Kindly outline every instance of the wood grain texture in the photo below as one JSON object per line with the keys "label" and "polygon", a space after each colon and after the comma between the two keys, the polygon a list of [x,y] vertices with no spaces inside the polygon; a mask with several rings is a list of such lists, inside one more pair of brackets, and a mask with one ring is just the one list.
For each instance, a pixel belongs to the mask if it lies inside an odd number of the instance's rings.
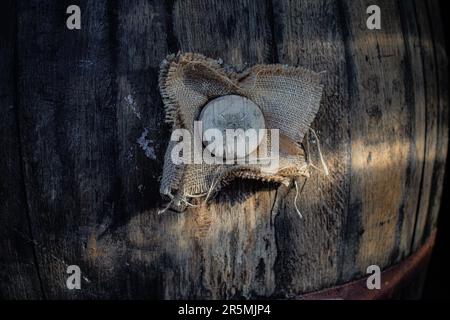
{"label": "wood grain texture", "polygon": [[407,178],[412,172],[409,165],[410,160],[409,155],[414,148],[412,141],[416,141],[415,131],[411,129],[410,115],[415,111],[407,109],[405,79],[405,50],[405,46],[399,9],[397,3],[390,1],[382,1],[378,5],[383,8],[383,27],[377,32],[367,32],[365,22],[358,18],[358,13],[363,12],[371,3],[362,1],[343,4],[349,33],[348,42],[348,63],[352,68],[354,82],[349,94],[352,98],[350,134],[352,141],[350,200],[351,206],[359,208],[357,211],[361,218],[361,225],[358,251],[356,257],[357,271],[362,274],[367,266],[376,264],[383,268],[398,260],[402,225],[415,211],[405,213],[403,207],[415,199],[409,196],[410,187],[406,184]]}
{"label": "wood grain texture", "polygon": [[[0,124],[0,296],[6,298],[60,299],[201,298],[294,298],[301,294],[363,277],[368,265],[390,266],[414,252],[435,228],[442,189],[448,138],[448,96],[447,61],[437,1],[377,1],[382,10],[382,30],[369,31],[366,27],[366,9],[371,1],[323,0],[194,0],[78,1],[82,14],[82,30],[70,31],[65,28],[66,8],[72,1],[31,1],[15,3],[7,0],[0,11],[0,106],[4,112]],[[330,176],[313,171],[297,201],[304,218],[300,219],[294,208],[295,190],[244,180],[224,188],[212,203],[178,213],[170,211],[157,216],[158,209],[165,204],[158,192],[165,149],[170,136],[158,87],[159,64],[166,55],[180,50],[218,58],[238,69],[258,63],[278,63],[301,66],[323,73],[324,96],[313,129],[317,132]],[[66,290],[66,266],[78,264],[83,272],[82,290]],[[311,160],[318,166],[317,140],[310,138]]]}
{"label": "wood grain texture", "polygon": [[41,289],[39,269],[37,265],[27,206],[22,166],[21,147],[19,136],[18,107],[17,103],[15,70],[16,66],[16,45],[15,41],[16,23],[15,19],[9,19],[7,15],[15,11],[14,1],[4,1],[4,10],[0,10],[0,106],[2,113],[0,120],[0,225],[0,298],[20,297],[28,299],[37,299],[44,298]]}
{"label": "wood grain texture", "polygon": [[425,121],[426,117],[426,99],[425,95],[424,68],[422,57],[420,32],[416,20],[409,17],[416,17],[416,7],[414,1],[399,1],[400,20],[402,25],[402,31],[404,35],[405,51],[404,68],[403,68],[405,91],[405,98],[406,106],[409,111],[411,116],[408,133],[411,138],[410,142],[408,158],[407,174],[405,184],[405,195],[398,214],[402,216],[402,223],[397,224],[399,236],[398,253],[394,252],[397,261],[404,258],[411,253],[411,245],[415,230],[416,216],[417,211],[420,200],[423,168],[425,155],[426,125]]}
{"label": "wood grain texture", "polygon": [[416,218],[416,224],[412,246],[414,252],[423,243],[426,236],[426,226],[428,218],[430,205],[430,200],[435,196],[432,189],[433,175],[435,168],[435,162],[437,155],[438,126],[439,108],[439,93],[437,73],[438,66],[434,52],[434,45],[431,27],[431,22],[426,1],[416,1],[416,15],[419,27],[419,32],[421,44],[422,62],[424,71],[423,73],[425,88],[425,98],[426,104],[425,125],[426,129],[425,140],[425,148],[421,186],[421,194],[420,201]]}
{"label": "wood grain texture", "polygon": [[[342,22],[339,16],[339,8],[337,1],[274,1],[274,14],[276,42],[280,62],[292,65],[300,65],[318,72],[326,71],[322,77],[324,92],[320,109],[312,127],[318,134],[330,173],[327,178],[322,172],[313,170],[299,199],[300,209],[305,219],[300,219],[293,212],[293,202],[295,198],[295,189],[290,192],[284,202],[276,221],[278,245],[284,249],[280,251],[277,262],[278,294],[291,296],[335,283],[344,274],[342,238],[347,236],[343,231],[348,210],[350,154],[349,119],[349,101]],[[319,160],[316,147],[311,145],[313,162],[319,167]],[[357,221],[353,220],[355,226]]]}
{"label": "wood grain texture", "polygon": [[[69,31],[65,26],[65,11],[69,3],[65,1],[51,2],[32,1],[19,3],[17,39],[18,47],[18,75],[20,135],[23,154],[25,182],[32,229],[44,293],[47,298],[94,298],[104,296],[106,291],[98,285],[102,282],[90,282],[91,277],[96,277],[95,261],[89,257],[96,252],[95,242],[105,229],[108,219],[120,215],[116,201],[121,198],[117,192],[118,180],[115,168],[116,158],[115,102],[113,92],[114,81],[113,77],[108,6],[106,1],[90,1],[80,2],[83,12],[83,31]],[[84,275],[85,290],[68,291],[66,287],[66,267],[72,264],[79,265]]]}
{"label": "wood grain texture", "polygon": [[101,277],[105,280],[105,287],[111,286],[106,282],[110,280],[109,270],[113,270],[114,279],[118,284],[115,295],[122,297],[157,297],[162,295],[162,280],[164,261],[164,244],[160,241],[167,229],[159,218],[156,213],[161,202],[159,195],[159,182],[166,145],[169,139],[168,127],[164,123],[164,113],[158,87],[159,64],[165,57],[173,44],[167,35],[171,33],[170,15],[164,1],[139,1],[127,2],[122,1],[114,3],[116,34],[114,38],[116,42],[115,55],[117,96],[115,119],[117,123],[118,155],[118,166],[120,181],[121,202],[120,215],[107,233],[96,244],[102,248],[102,256],[98,257],[97,261],[107,260],[108,264],[101,267],[102,272]]}
{"label": "wood grain texture", "polygon": [[427,13],[429,14],[433,38],[435,59],[437,65],[436,74],[438,86],[439,104],[437,120],[437,151],[435,161],[435,167],[433,171],[432,189],[430,195],[430,207],[428,215],[428,219],[425,232],[425,236],[422,240],[422,244],[426,239],[437,226],[437,222],[443,190],[446,162],[448,151],[448,139],[449,131],[448,127],[449,121],[449,97],[448,62],[448,55],[446,51],[446,40],[443,33],[439,31],[444,29],[438,1],[427,1],[428,8]]}

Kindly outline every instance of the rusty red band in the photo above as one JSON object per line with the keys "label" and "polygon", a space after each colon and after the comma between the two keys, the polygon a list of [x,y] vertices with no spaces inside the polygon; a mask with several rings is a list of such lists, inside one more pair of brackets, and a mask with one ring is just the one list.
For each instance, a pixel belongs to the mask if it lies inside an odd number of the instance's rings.
{"label": "rusty red band", "polygon": [[434,232],[428,239],[426,243],[418,250],[400,263],[388,268],[381,273],[381,280],[382,282],[381,289],[369,290],[366,285],[367,277],[341,285],[334,287],[314,292],[304,294],[298,297],[298,299],[311,300],[376,300],[389,299],[395,297],[396,292],[416,279],[420,273],[425,269],[429,261],[435,241],[436,233]]}

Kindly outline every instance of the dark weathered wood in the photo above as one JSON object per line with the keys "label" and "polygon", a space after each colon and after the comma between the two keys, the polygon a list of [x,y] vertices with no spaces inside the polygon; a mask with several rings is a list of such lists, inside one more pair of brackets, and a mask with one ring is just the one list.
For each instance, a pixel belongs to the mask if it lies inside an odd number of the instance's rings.
{"label": "dark weathered wood", "polygon": [[410,129],[410,111],[407,107],[405,96],[405,75],[404,71],[405,49],[404,38],[402,34],[401,19],[397,2],[383,1],[377,4],[383,8],[383,22],[382,29],[376,32],[370,32],[359,15],[371,4],[368,0],[343,4],[349,35],[347,41],[348,59],[347,63],[352,71],[352,84],[349,93],[351,100],[350,134],[352,142],[351,150],[352,158],[351,163],[350,206],[356,209],[351,214],[359,215],[360,223],[359,236],[357,242],[358,249],[354,258],[355,271],[362,274],[369,265],[376,264],[383,268],[395,262],[398,254],[401,226],[405,218],[402,207],[410,200],[409,187],[405,183],[411,171],[408,167],[410,148],[414,147],[411,142],[416,140],[415,132]]}
{"label": "dark weathered wood", "polygon": [[[154,298],[163,296],[165,288],[164,266],[171,269],[170,258],[166,259],[164,237],[170,227],[170,222],[164,225],[164,218],[157,215],[158,206],[162,204],[159,195],[159,182],[165,150],[169,137],[169,133],[164,123],[164,113],[158,87],[159,64],[171,50],[176,50],[176,44],[171,36],[170,6],[167,1],[150,1],[141,0],[130,2],[120,1],[115,4],[117,29],[115,52],[117,93],[116,116],[118,131],[118,168],[121,181],[121,197],[122,201],[121,216],[104,238],[96,242],[102,253],[96,261],[104,271],[100,274],[105,280],[105,287],[110,287],[111,271],[117,285],[112,285],[120,297]],[[105,265],[104,260],[111,261]]]}
{"label": "dark weathered wood", "polygon": [[430,194],[430,206],[426,228],[426,232],[423,241],[436,229],[438,216],[441,204],[441,198],[443,191],[446,162],[448,151],[448,138],[449,131],[448,127],[449,121],[449,99],[448,60],[448,55],[446,51],[446,41],[442,30],[444,30],[440,14],[442,12],[438,1],[427,0],[428,9],[427,12],[429,14],[433,40],[435,59],[438,67],[436,70],[436,77],[438,85],[439,105],[437,121],[437,151],[435,161],[435,167],[433,173],[432,188]]}
{"label": "dark weathered wood", "polygon": [[409,149],[407,173],[405,184],[406,189],[403,202],[400,208],[399,213],[403,220],[401,224],[397,224],[400,237],[398,252],[396,259],[397,261],[404,258],[411,253],[411,244],[414,235],[417,209],[420,201],[423,167],[425,154],[426,124],[424,120],[426,119],[426,107],[424,75],[424,67],[422,61],[422,52],[421,48],[420,35],[416,19],[411,19],[411,17],[416,17],[416,6],[414,1],[399,1],[400,19],[404,36],[405,48],[405,56],[403,72],[404,76],[405,94],[405,98],[406,106],[410,113],[410,119],[408,131],[411,138]]}
{"label": "dark weathered wood", "polygon": [[[412,250],[416,250],[424,241],[426,237],[426,227],[430,205],[430,201],[434,196],[432,186],[433,175],[437,151],[438,129],[437,123],[439,115],[439,97],[437,71],[439,67],[435,58],[433,38],[429,13],[426,1],[419,1],[415,1],[416,9],[416,13],[419,29],[419,37],[421,44],[422,59],[426,107],[426,111],[424,119],[426,131],[425,138],[425,150],[423,160],[423,168],[421,184],[421,193],[419,205],[416,218],[416,223],[414,235],[412,242]],[[434,19],[440,19],[437,15]]]}
{"label": "dark weathered wood", "polygon": [[[300,65],[319,72],[323,72],[324,93],[318,115],[312,126],[319,136],[322,149],[331,174],[327,177],[321,172],[313,171],[311,178],[307,181],[303,192],[298,200],[304,219],[300,219],[294,212],[293,205],[296,191],[292,190],[285,200],[279,216],[276,221],[278,244],[281,248],[277,262],[278,290],[279,294],[295,294],[316,289],[322,285],[327,286],[336,282],[341,276],[344,266],[342,262],[342,244],[343,230],[348,210],[349,178],[350,145],[349,128],[349,102],[343,30],[338,1],[276,1],[274,5],[274,13],[275,31],[279,62],[294,65]],[[313,162],[320,168],[316,146],[311,146]]]}
{"label": "dark weathered wood", "polygon": [[0,13],[0,109],[2,113],[0,120],[0,242],[0,297],[4,298],[19,297],[30,299],[44,298],[41,290],[39,270],[36,264],[35,254],[31,231],[24,185],[21,154],[21,146],[17,116],[18,112],[16,89],[16,44],[15,39],[16,21],[8,16],[15,11],[15,1],[4,1]]}
{"label": "dark weathered wood", "polygon": [[[33,1],[19,3],[17,39],[18,79],[20,133],[27,198],[36,253],[44,291],[47,298],[88,298],[103,297],[109,293],[106,287],[100,286],[102,279],[90,282],[92,277],[96,278],[95,257],[97,253],[95,243],[108,228],[113,219],[120,216],[120,179],[117,174],[115,104],[113,70],[112,66],[111,17],[107,1],[81,1],[80,5],[83,9],[83,30],[70,32],[65,26],[67,1]],[[79,264],[84,276],[84,290],[66,290],[66,265]]]}
{"label": "dark weathered wood", "polygon": [[[82,11],[82,30],[68,31],[65,25],[67,1],[6,1],[1,11],[0,104],[3,115],[0,121],[0,231],[0,296],[8,298],[224,298],[291,297],[361,277],[370,263],[385,268],[405,258],[423,244],[435,227],[441,194],[448,139],[447,62],[437,1],[377,1],[382,10],[382,30],[366,30],[366,9],[371,1],[323,0],[194,0],[78,1]],[[320,110],[312,127],[318,134],[330,176],[314,170],[298,200],[303,219],[294,211],[295,189],[288,190],[254,182],[237,182],[222,191],[212,203],[180,213],[156,214],[163,203],[158,191],[165,149],[169,138],[169,128],[163,123],[164,113],[158,86],[159,63],[166,55],[180,50],[201,53],[239,68],[258,63],[279,63],[302,66],[323,73],[324,94]],[[66,289],[66,266],[78,264],[83,272],[82,291]],[[315,140],[311,139],[312,161],[319,166]]]}

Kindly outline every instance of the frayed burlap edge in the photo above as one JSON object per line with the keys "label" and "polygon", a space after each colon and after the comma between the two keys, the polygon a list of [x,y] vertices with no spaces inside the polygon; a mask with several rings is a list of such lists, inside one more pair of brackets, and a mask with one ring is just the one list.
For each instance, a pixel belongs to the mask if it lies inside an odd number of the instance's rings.
{"label": "frayed burlap edge", "polygon": [[[249,89],[241,90],[239,83],[252,80],[252,75],[266,74],[287,76],[291,74],[297,77],[300,72],[308,77],[314,85],[320,86],[318,74],[301,67],[291,67],[284,65],[255,65],[241,72],[227,71],[220,60],[215,60],[196,53],[180,53],[167,56],[160,65],[159,86],[166,113],[165,121],[172,126],[172,130],[179,128],[185,128],[191,125],[184,122],[180,116],[182,106],[178,105],[177,100],[167,89],[170,84],[168,80],[173,79],[179,69],[179,65],[184,65],[192,63],[198,63],[209,68],[229,81],[229,85],[235,88],[234,92],[238,94]],[[283,172],[279,171],[275,174],[263,174],[259,167],[243,166],[226,167],[219,170],[217,181],[209,181],[209,187],[206,194],[204,188],[200,188],[192,194],[186,194],[183,189],[183,177],[185,173],[186,165],[174,165],[168,157],[171,149],[169,145],[164,162],[164,173],[169,173],[171,181],[162,181],[160,190],[161,194],[168,196],[172,199],[170,207],[180,209],[189,204],[188,199],[194,197],[209,197],[236,178],[249,179],[287,184],[293,178],[309,176],[309,167],[303,155],[298,155],[298,160],[304,164],[289,168]]]}

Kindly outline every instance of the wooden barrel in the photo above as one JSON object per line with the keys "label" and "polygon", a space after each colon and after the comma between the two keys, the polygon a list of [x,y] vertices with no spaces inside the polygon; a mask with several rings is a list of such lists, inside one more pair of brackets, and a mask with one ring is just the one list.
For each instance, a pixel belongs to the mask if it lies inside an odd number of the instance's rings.
{"label": "wooden barrel", "polygon": [[[2,2],[0,68],[1,141],[0,158],[0,296],[8,298],[61,299],[160,298],[292,298],[366,277],[367,266],[377,265],[383,270],[397,264],[421,248],[434,232],[441,197],[448,140],[447,64],[438,1],[376,1],[381,10],[381,30],[369,30],[366,25],[368,1],[332,0],[237,0],[77,1],[81,10],[81,30],[66,29],[68,1],[6,1]],[[313,171],[297,201],[303,220],[294,211],[295,188],[282,197],[276,185],[237,181],[209,204],[180,213],[156,214],[164,203],[159,194],[159,185],[170,129],[164,122],[164,110],[158,87],[159,64],[168,54],[180,51],[200,53],[234,66],[277,63],[300,66],[323,73],[324,94],[318,114],[312,126],[320,138],[329,176]],[[82,273],[81,290],[69,290],[66,285],[68,265],[78,265]]]}

